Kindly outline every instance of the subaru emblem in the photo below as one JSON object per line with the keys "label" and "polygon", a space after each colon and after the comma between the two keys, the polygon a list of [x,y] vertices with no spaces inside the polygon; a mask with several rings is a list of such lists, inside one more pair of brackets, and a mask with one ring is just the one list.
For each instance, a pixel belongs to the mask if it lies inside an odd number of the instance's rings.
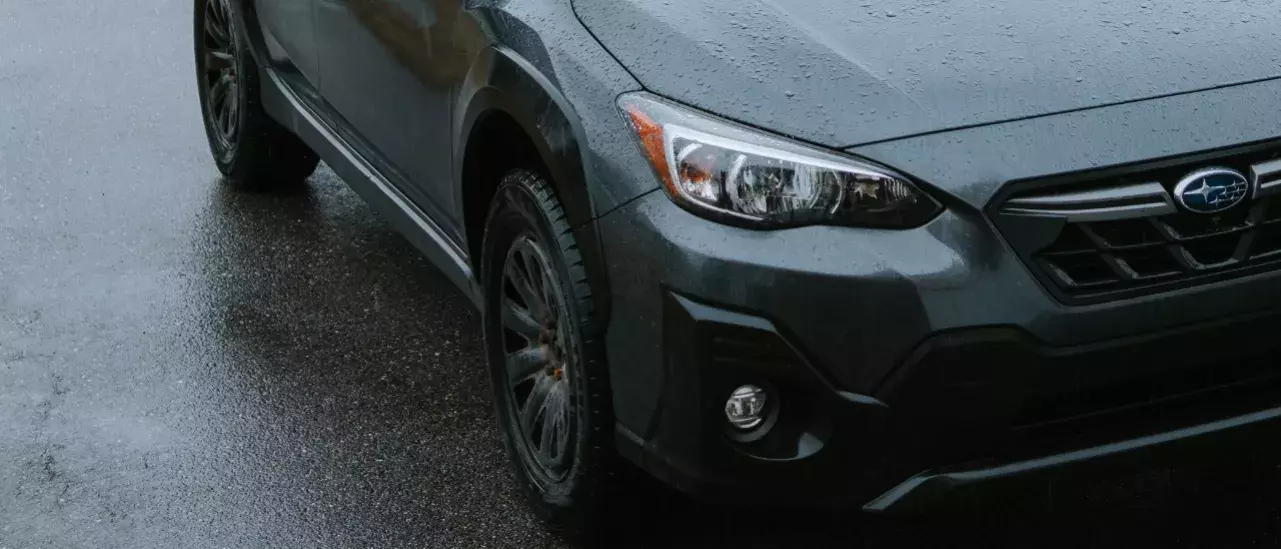
{"label": "subaru emblem", "polygon": [[1250,183],[1244,175],[1234,170],[1216,167],[1199,170],[1187,175],[1177,183],[1174,189],[1174,195],[1179,204],[1188,211],[1204,214],[1211,214],[1226,210],[1244,201],[1250,194]]}

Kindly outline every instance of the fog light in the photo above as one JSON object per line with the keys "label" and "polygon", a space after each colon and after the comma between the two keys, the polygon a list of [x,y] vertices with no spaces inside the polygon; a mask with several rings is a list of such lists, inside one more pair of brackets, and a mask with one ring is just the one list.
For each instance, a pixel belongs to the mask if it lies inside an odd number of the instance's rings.
{"label": "fog light", "polygon": [[757,427],[763,422],[765,408],[767,400],[766,393],[762,388],[752,385],[743,385],[733,391],[726,403],[725,412],[729,423],[736,428],[742,430],[749,430]]}

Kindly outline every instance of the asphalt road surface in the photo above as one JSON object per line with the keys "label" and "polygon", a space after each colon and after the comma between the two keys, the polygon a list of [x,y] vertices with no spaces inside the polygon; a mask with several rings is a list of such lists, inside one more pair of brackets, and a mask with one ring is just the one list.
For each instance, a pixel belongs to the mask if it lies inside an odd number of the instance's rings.
{"label": "asphalt road surface", "polygon": [[[58,548],[567,547],[568,543],[542,530],[518,499],[496,434],[477,332],[477,316],[457,291],[327,169],[319,170],[307,189],[287,195],[240,194],[221,186],[201,132],[190,49],[190,2],[183,0],[0,0],[0,548]],[[1053,508],[1016,516],[988,511],[924,520],[880,520],[799,513],[750,513],[698,505],[659,490],[638,499],[635,520],[619,529],[619,545],[639,547],[928,547],[1042,543],[1213,546],[1277,543],[1276,463],[1246,456],[1236,465],[1211,472],[1159,469],[1055,489]],[[1021,510],[1040,498],[1035,495],[994,506]]]}

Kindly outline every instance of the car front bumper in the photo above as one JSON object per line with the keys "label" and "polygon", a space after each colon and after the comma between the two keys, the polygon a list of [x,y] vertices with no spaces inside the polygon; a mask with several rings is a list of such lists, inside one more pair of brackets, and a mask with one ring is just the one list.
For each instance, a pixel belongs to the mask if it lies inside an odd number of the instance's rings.
{"label": "car front bumper", "polygon": [[[1058,303],[1038,284],[980,214],[955,207],[924,227],[904,232],[822,227],[760,232],[721,226],[686,213],[660,193],[649,194],[599,220],[610,280],[612,311],[607,343],[621,451],[644,468],[688,492],[732,499],[748,494],[774,501],[853,504],[881,510],[918,506],[944,492],[1087,469],[1095,464],[1177,457],[1180,448],[1241,431],[1272,427],[1281,395],[1273,357],[1281,356],[1281,341],[1271,335],[1281,327],[1281,293],[1270,291],[1278,279],[1269,273],[1121,302],[1071,308]],[[724,397],[744,382],[767,386],[778,403],[778,419],[762,438],[747,441],[726,427],[723,413]]]}

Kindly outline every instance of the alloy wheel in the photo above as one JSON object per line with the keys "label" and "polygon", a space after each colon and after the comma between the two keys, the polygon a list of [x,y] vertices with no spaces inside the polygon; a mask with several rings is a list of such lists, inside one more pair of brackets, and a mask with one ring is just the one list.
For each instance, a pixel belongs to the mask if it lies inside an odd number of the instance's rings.
{"label": "alloy wheel", "polygon": [[507,385],[517,426],[527,450],[545,481],[560,481],[572,467],[576,423],[572,384],[577,354],[571,336],[564,296],[547,252],[531,235],[518,237],[509,250],[504,261],[501,312]]}
{"label": "alloy wheel", "polygon": [[235,34],[228,0],[206,0],[205,5],[203,36],[203,51],[202,82],[206,88],[207,115],[211,126],[220,145],[225,150],[235,148],[240,108],[240,84],[237,71]]}

